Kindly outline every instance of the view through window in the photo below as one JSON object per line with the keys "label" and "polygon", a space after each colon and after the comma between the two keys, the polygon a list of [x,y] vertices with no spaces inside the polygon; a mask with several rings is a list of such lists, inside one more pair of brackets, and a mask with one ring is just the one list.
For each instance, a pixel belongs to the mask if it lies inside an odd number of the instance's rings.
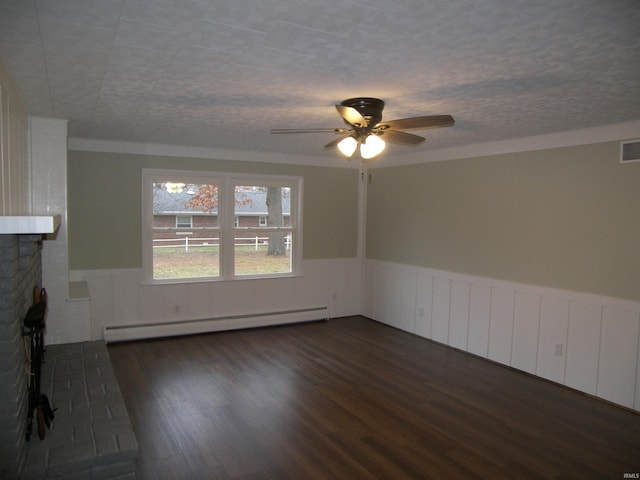
{"label": "view through window", "polygon": [[[234,185],[234,214],[238,221],[234,229],[234,271],[236,275],[255,275],[292,272],[292,249],[293,231],[291,225],[291,187],[285,186],[269,186],[261,184]],[[266,217],[266,225],[261,225],[260,219]]]}
{"label": "view through window", "polygon": [[143,175],[144,199],[143,204],[145,224],[143,244],[143,269],[146,280],[152,282],[173,282],[252,277],[289,275],[297,272],[301,246],[299,241],[300,213],[298,202],[301,180],[297,178],[265,176],[243,177],[216,174],[144,170]]}

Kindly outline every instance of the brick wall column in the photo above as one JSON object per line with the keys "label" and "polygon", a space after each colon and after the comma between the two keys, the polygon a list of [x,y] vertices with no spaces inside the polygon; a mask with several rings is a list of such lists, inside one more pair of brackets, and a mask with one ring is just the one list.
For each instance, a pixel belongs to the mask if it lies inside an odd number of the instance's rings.
{"label": "brick wall column", "polygon": [[28,384],[25,366],[25,351],[22,333],[22,321],[33,300],[33,287],[42,283],[41,251],[41,235],[0,235],[0,406],[0,464],[0,478],[15,478],[20,470],[25,457],[26,431],[26,422],[28,406]]}

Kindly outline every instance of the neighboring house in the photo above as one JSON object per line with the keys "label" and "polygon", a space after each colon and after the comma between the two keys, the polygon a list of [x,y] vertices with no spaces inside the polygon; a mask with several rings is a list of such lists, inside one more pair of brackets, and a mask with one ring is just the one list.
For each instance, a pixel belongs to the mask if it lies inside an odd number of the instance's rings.
{"label": "neighboring house", "polygon": [[[156,189],[153,196],[154,228],[168,228],[167,233],[156,233],[153,238],[160,239],[183,238],[188,235],[193,240],[202,236],[196,231],[189,231],[201,228],[218,228],[218,211],[216,206],[211,212],[206,212],[196,207],[190,206],[189,202],[195,194],[196,190],[188,187],[179,192],[170,192],[164,189]],[[234,206],[235,213],[234,228],[268,227],[268,209],[266,203],[266,191],[247,191],[240,193],[242,200]],[[282,209],[284,226],[290,226],[290,197],[283,194]],[[242,237],[256,237],[265,234],[249,230],[242,233]]]}

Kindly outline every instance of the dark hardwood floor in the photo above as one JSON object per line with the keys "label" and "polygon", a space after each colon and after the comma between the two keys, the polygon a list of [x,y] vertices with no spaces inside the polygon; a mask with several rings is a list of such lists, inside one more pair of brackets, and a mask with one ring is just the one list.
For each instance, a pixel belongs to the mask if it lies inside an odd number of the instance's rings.
{"label": "dark hardwood floor", "polygon": [[640,473],[640,415],[587,396],[360,317],[350,317],[323,322],[109,345],[109,351],[140,445],[139,479],[391,479],[523,479],[530,478],[623,479],[625,473]]}

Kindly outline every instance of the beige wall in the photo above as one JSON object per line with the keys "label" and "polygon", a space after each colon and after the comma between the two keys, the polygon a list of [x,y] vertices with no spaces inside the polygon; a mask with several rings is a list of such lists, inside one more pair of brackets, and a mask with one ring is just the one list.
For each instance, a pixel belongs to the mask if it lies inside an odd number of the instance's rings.
{"label": "beige wall", "polygon": [[22,215],[30,213],[30,203],[27,148],[28,128],[28,120],[15,82],[0,59],[0,211],[0,215]]}
{"label": "beige wall", "polygon": [[304,177],[303,216],[303,259],[347,258],[357,256],[358,170],[247,162],[142,155],[70,151],[68,155],[68,197],[69,261],[71,270],[141,268],[141,172],[143,168],[175,169],[263,174],[299,175]]}
{"label": "beige wall", "polygon": [[619,164],[619,142],[610,142],[590,145],[415,165],[374,169],[368,191],[367,216],[367,257],[374,259],[576,291],[594,293],[640,301],[640,163]]}

